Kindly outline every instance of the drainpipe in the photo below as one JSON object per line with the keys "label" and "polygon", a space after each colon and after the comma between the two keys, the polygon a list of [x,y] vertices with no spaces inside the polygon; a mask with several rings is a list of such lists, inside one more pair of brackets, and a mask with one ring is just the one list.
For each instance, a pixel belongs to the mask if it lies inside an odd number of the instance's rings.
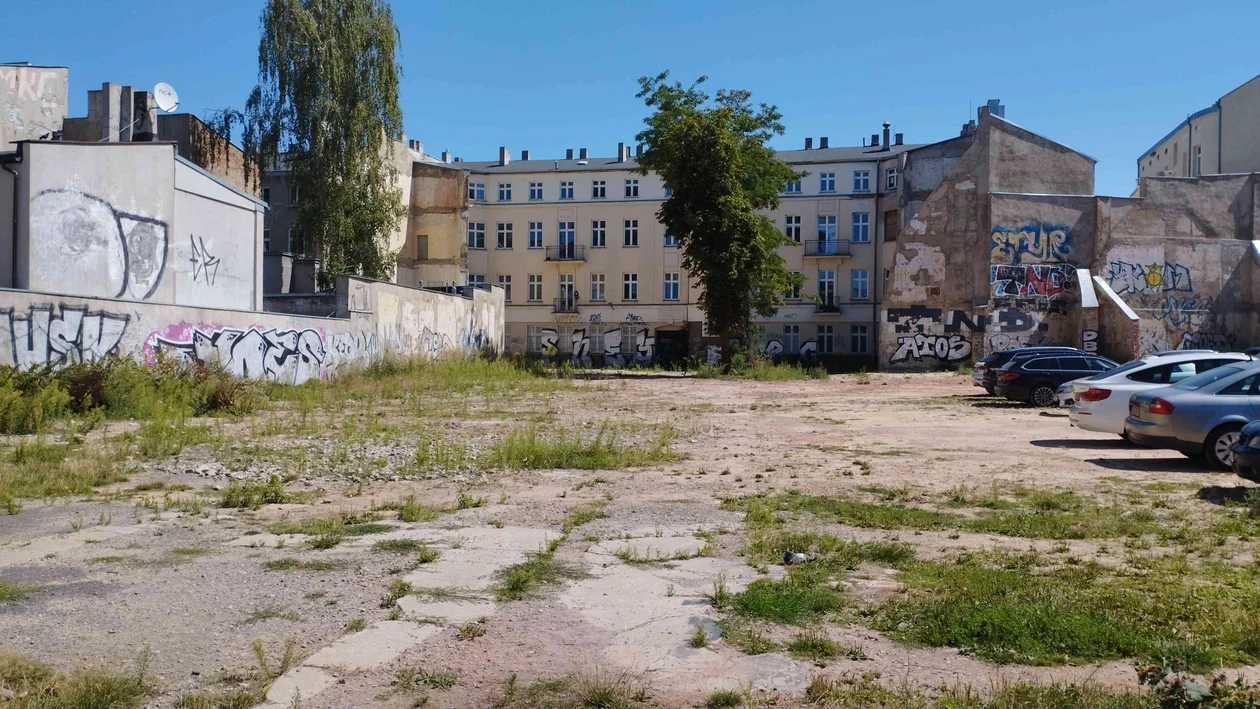
{"label": "drainpipe", "polygon": [[1220,174],[1224,173],[1222,159],[1223,161],[1223,108],[1218,100],[1216,104],[1218,116],[1218,161],[1216,174]]}
{"label": "drainpipe", "polygon": [[[876,372],[880,371],[880,352],[879,347],[880,315],[883,295],[886,285],[880,265],[879,257],[886,234],[881,233],[881,227],[884,223],[883,213],[880,209],[879,197],[882,188],[878,185],[885,184],[881,170],[881,163],[877,161],[876,166],[876,185],[875,212],[872,216],[876,219],[876,234],[873,259],[873,275],[876,280],[876,294],[873,305],[871,342],[873,353],[873,362]],[[898,168],[898,187],[900,184],[901,172]]]}
{"label": "drainpipe", "polygon": [[17,288],[16,272],[17,268],[18,246],[17,240],[19,223],[18,211],[19,203],[19,173],[8,165],[12,164],[20,164],[23,160],[24,147],[22,143],[18,143],[18,150],[16,154],[0,157],[0,168],[11,174],[13,179],[12,198],[11,249],[11,282],[10,287]]}

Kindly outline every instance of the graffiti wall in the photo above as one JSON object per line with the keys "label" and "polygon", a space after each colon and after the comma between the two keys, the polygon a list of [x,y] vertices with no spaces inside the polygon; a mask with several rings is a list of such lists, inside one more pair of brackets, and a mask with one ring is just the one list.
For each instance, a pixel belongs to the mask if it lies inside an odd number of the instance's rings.
{"label": "graffiti wall", "polygon": [[970,359],[974,349],[973,340],[985,334],[987,319],[983,314],[974,316],[962,309],[948,311],[924,306],[913,306],[906,308],[891,308],[884,311],[883,320],[889,325],[896,344],[888,363],[895,365],[939,365],[960,363]]}
{"label": "graffiti wall", "polygon": [[388,354],[432,357],[501,351],[503,319],[503,291],[476,291],[471,298],[371,282],[373,289],[388,290],[385,298],[376,292],[373,301],[392,298],[401,303],[397,313],[358,313],[355,317],[311,318],[259,312],[197,308],[117,300],[79,298],[0,289],[0,364],[29,369],[45,366],[57,368],[80,362],[91,362],[113,355],[133,357],[152,365],[161,356],[221,366],[237,376],[291,383],[331,377],[348,366],[365,366]]}
{"label": "graffiti wall", "polygon": [[62,129],[67,110],[68,89],[66,68],[11,65],[0,65],[0,152],[14,149],[10,142],[21,140],[38,140],[44,136]]}
{"label": "graffiti wall", "polygon": [[656,339],[650,326],[634,316],[628,316],[625,323],[606,325],[601,322],[582,323],[578,321],[540,329],[539,344],[543,357],[554,360],[567,358],[572,366],[591,367],[595,363],[591,355],[600,355],[604,367],[621,368],[652,365],[655,361]]}

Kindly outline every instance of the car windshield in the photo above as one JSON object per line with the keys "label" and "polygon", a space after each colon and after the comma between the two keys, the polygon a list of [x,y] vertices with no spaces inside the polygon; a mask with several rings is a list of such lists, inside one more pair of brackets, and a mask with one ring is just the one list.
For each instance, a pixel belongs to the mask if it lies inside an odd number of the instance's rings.
{"label": "car windshield", "polygon": [[1244,371],[1244,369],[1237,366],[1228,365],[1215,368],[1184,380],[1172,386],[1181,390],[1196,390],[1227,377]]}
{"label": "car windshield", "polygon": [[1121,366],[1105,371],[1087,378],[1087,380],[1097,380],[1126,373],[1150,363],[1144,359],[1139,359]]}

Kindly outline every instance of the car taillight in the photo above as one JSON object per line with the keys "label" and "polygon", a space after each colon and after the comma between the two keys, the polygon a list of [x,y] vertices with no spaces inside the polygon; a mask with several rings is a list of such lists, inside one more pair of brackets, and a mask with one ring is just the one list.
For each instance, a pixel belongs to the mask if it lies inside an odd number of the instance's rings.
{"label": "car taillight", "polygon": [[1161,398],[1155,398],[1150,404],[1148,408],[1148,413],[1153,414],[1168,415],[1173,413],[1175,406],[1171,403]]}
{"label": "car taillight", "polygon": [[983,363],[978,363],[974,365],[974,368],[978,370],[982,370],[986,368],[986,365]]}
{"label": "car taillight", "polygon": [[1021,375],[1015,372],[1004,372],[1000,374],[1000,379],[1006,381],[1010,381],[1016,379]]}
{"label": "car taillight", "polygon": [[1091,402],[1105,400],[1112,394],[1111,390],[1097,388],[1091,387],[1079,395],[1078,400],[1083,401]]}

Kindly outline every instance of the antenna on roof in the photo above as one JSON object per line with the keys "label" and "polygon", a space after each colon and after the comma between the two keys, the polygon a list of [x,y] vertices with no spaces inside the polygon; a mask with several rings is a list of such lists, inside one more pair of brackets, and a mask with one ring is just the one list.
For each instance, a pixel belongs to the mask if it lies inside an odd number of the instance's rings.
{"label": "antenna on roof", "polygon": [[170,113],[178,109],[179,105],[179,98],[175,88],[164,82],[160,82],[154,86],[153,90],[158,108],[165,113]]}

